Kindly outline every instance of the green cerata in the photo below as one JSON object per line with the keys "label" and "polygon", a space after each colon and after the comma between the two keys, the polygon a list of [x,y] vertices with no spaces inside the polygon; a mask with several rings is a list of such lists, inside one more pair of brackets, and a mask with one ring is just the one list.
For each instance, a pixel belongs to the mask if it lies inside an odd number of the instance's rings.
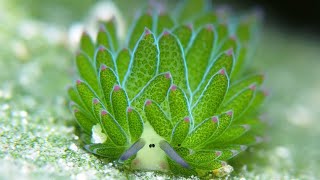
{"label": "green cerata", "polygon": [[81,136],[87,151],[96,155],[136,170],[159,171],[188,176],[209,174],[222,175],[233,167],[226,162],[251,146],[261,142],[262,131],[263,127],[259,118],[261,112],[259,108],[264,101],[266,94],[261,87],[264,77],[248,66],[255,46],[260,22],[260,15],[254,12],[240,16],[234,16],[230,13],[212,8],[206,1],[186,0],[175,10],[158,13],[141,13],[133,22],[127,33],[127,41],[120,41],[115,20],[103,22],[94,40],[87,33],[83,33],[80,43],[80,49],[76,55],[76,67],[80,78],[67,90],[71,100],[70,107],[81,130]]}

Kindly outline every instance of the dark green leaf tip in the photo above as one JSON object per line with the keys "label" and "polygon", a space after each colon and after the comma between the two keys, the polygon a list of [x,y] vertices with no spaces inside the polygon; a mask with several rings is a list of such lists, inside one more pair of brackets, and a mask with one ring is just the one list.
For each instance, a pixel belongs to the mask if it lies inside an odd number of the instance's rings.
{"label": "dark green leaf tip", "polygon": [[148,100],[145,101],[145,106],[148,106],[152,104],[152,101],[148,99]]}
{"label": "dark green leaf tip", "polygon": [[83,81],[79,79],[77,81],[76,79],[76,84],[79,85],[83,83]]}
{"label": "dark green leaf tip", "polygon": [[189,123],[190,123],[190,117],[185,117],[184,120],[184,122]]}
{"label": "dark green leaf tip", "polygon": [[147,36],[152,34],[152,33],[146,26],[144,30],[144,35]]}
{"label": "dark green leaf tip", "polygon": [[218,123],[219,120],[217,116],[214,116],[211,118],[213,123]]}
{"label": "dark green leaf tip", "polygon": [[83,32],[82,30],[82,36],[89,36],[88,32],[84,30]]}
{"label": "dark green leaf tip", "polygon": [[210,31],[210,32],[214,30],[214,26],[211,24],[207,24],[206,27],[207,30]]}
{"label": "dark green leaf tip", "polygon": [[108,68],[107,67],[105,64],[104,65],[103,63],[100,67],[101,72],[102,71]]}
{"label": "dark green leaf tip", "polygon": [[223,161],[221,163],[222,166],[226,166],[227,164],[227,162]]}
{"label": "dark green leaf tip", "polygon": [[101,116],[104,116],[108,114],[109,113],[105,110],[102,110],[101,112]]}
{"label": "dark green leaf tip", "polygon": [[105,32],[106,30],[104,25],[102,24],[99,25],[99,30],[97,31],[101,32]]}
{"label": "dark green leaf tip", "polygon": [[170,90],[173,91],[177,90],[177,86],[173,84],[172,86],[171,84]]}
{"label": "dark green leaf tip", "polygon": [[228,56],[232,56],[234,52],[233,49],[234,48],[231,48],[226,51],[225,52],[226,55]]}
{"label": "dark green leaf tip", "polygon": [[246,124],[242,125],[241,125],[246,131],[250,130],[251,126]]}
{"label": "dark green leaf tip", "polygon": [[233,110],[229,110],[229,112],[228,110],[226,114],[229,116],[233,116]]}
{"label": "dark green leaf tip", "polygon": [[243,151],[245,151],[247,148],[247,146],[245,145],[240,145],[240,149]]}
{"label": "dark green leaf tip", "polygon": [[233,41],[237,41],[237,39],[238,39],[236,35],[233,35],[229,36],[229,39]]}
{"label": "dark green leaf tip", "polygon": [[193,30],[193,25],[194,24],[190,23],[186,25],[185,26],[191,30]]}
{"label": "dark green leaf tip", "polygon": [[219,74],[224,75],[226,75],[226,70],[224,68],[219,70]]}
{"label": "dark green leaf tip", "polygon": [[132,107],[128,107],[127,110],[128,113],[131,113],[133,111]]}
{"label": "dark green leaf tip", "polygon": [[106,48],[102,45],[101,44],[98,48],[98,52],[99,50],[101,52],[106,50]]}
{"label": "dark green leaf tip", "polygon": [[168,30],[164,30],[162,34],[163,36],[167,36],[171,34],[170,33]]}
{"label": "dark green leaf tip", "polygon": [[237,156],[235,155],[239,154],[239,151],[235,150],[231,150],[232,154],[232,156]]}
{"label": "dark green leaf tip", "polygon": [[165,73],[165,77],[168,79],[172,79],[170,78],[172,77],[170,72],[166,72],[168,73]]}
{"label": "dark green leaf tip", "polygon": [[93,98],[93,104],[95,104],[95,105],[99,103],[99,100],[97,98]]}
{"label": "dark green leaf tip", "polygon": [[254,83],[253,85],[252,83],[249,87],[249,89],[253,90],[252,91],[256,90],[256,84]]}
{"label": "dark green leaf tip", "polygon": [[122,88],[118,85],[115,85],[113,89],[113,91],[118,91]]}
{"label": "dark green leaf tip", "polygon": [[221,156],[222,152],[220,151],[215,151],[215,155],[218,157]]}

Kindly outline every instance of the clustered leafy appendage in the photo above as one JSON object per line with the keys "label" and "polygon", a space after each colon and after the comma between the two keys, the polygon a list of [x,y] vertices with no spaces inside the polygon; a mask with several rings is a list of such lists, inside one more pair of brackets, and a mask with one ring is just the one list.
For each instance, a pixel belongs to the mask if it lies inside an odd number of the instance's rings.
{"label": "clustered leafy appendage", "polygon": [[80,44],[80,50],[76,56],[76,65],[80,78],[68,91],[69,96],[72,101],[70,106],[84,138],[85,149],[96,155],[108,158],[127,165],[135,169],[149,169],[171,172],[176,174],[193,175],[205,174],[211,172],[222,173],[227,161],[243,151],[249,146],[259,143],[263,127],[259,118],[259,107],[264,101],[266,94],[260,89],[263,82],[263,75],[252,73],[247,68],[249,58],[252,53],[258,24],[258,16],[254,14],[238,17],[230,17],[227,12],[219,11],[214,11],[203,1],[188,0],[172,14],[166,13],[148,13],[142,14],[136,19],[128,33],[127,42],[121,42],[117,35],[116,21],[112,20],[102,24],[94,42],[88,34],[83,33]]}

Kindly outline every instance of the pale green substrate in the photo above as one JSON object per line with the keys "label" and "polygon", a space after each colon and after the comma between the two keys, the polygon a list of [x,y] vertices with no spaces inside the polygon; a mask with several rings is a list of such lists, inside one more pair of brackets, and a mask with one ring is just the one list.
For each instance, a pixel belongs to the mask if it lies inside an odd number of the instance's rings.
{"label": "pale green substrate", "polygon": [[[73,124],[71,113],[67,109],[65,88],[71,81],[71,77],[75,74],[72,69],[73,65],[72,54],[66,50],[67,38],[66,29],[32,20],[25,12],[14,8],[8,8],[7,1],[2,0],[0,8],[1,15],[0,22],[0,44],[1,48],[0,57],[0,179],[42,179],[46,178],[55,179],[124,179],[128,177],[132,179],[170,179],[167,175],[148,172],[125,173],[118,170],[111,164],[107,163],[83,150]],[[271,119],[273,126],[269,132],[270,142],[263,148],[259,150],[251,149],[247,155],[234,161],[235,172],[231,176],[236,179],[319,179],[320,162],[318,161],[320,146],[318,142],[320,134],[320,128],[318,118],[320,114],[318,108],[320,104],[319,58],[320,47],[319,43],[314,43],[283,34],[264,32],[254,63],[267,72],[267,85],[271,90],[272,98],[268,107],[267,119]],[[37,33],[32,34],[34,27]]]}

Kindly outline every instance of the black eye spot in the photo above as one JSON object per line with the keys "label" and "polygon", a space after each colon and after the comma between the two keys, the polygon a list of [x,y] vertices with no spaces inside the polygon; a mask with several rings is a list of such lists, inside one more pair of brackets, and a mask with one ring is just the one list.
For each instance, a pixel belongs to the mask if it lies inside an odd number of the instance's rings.
{"label": "black eye spot", "polygon": [[155,146],[155,144],[149,144],[149,148],[154,148]]}
{"label": "black eye spot", "polygon": [[181,145],[182,144],[178,144],[179,148]]}

